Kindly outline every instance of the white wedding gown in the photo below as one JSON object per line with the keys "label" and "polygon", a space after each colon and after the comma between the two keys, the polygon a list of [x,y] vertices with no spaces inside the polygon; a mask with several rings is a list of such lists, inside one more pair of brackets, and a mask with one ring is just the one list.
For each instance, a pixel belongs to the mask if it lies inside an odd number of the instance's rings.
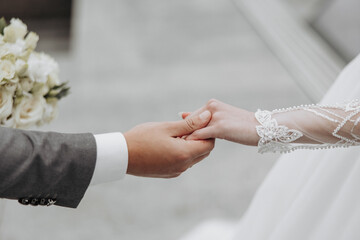
{"label": "white wedding gown", "polygon": [[[320,150],[297,150],[292,153],[286,154],[281,157],[270,172],[255,195],[247,211],[239,222],[209,221],[204,223],[185,236],[180,240],[355,240],[360,239],[360,146],[354,146],[344,149],[340,148]],[[326,104],[332,104],[360,98],[360,54],[343,71],[323,99],[321,103]]]}

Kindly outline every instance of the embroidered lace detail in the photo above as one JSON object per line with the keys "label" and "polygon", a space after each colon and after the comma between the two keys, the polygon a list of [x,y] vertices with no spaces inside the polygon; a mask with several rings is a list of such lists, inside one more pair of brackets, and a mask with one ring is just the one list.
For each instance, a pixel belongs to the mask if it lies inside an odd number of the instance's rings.
{"label": "embroidered lace detail", "polygon": [[[339,147],[346,147],[360,145],[360,135],[359,130],[355,131],[356,127],[360,121],[360,103],[357,99],[343,104],[327,105],[316,104],[310,105],[301,105],[301,106],[279,109],[271,111],[266,111],[258,110],[255,114],[255,116],[260,125],[256,126],[256,131],[260,138],[258,145],[258,149],[259,153],[272,152],[279,152],[284,153],[299,149],[321,149]],[[314,114],[314,118],[319,117],[325,120],[322,124],[328,124],[329,121],[336,124],[335,128],[329,137],[337,139],[339,140],[334,143],[304,144],[294,143],[294,142],[305,134],[295,129],[290,129],[286,126],[278,125],[277,120],[271,117],[275,113],[283,113],[297,110],[303,110]],[[344,131],[344,126],[348,124],[352,124],[351,130],[345,134],[341,135],[339,131]],[[310,132],[309,136],[312,137]]]}
{"label": "embroidered lace detail", "polygon": [[270,151],[277,152],[275,151],[286,152],[291,150],[291,145],[288,144],[292,142],[303,136],[303,135],[300,131],[287,129],[289,128],[285,126],[279,126],[276,119],[272,119],[271,115],[272,113],[268,111],[262,111],[258,110],[255,114],[256,118],[261,125],[257,126],[256,127],[257,134],[261,137],[258,143],[259,150],[258,148],[259,153],[262,153]]}

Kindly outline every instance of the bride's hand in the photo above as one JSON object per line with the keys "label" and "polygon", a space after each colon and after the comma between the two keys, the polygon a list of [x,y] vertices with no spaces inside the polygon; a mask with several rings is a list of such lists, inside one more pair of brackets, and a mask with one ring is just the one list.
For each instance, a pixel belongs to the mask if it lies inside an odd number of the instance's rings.
{"label": "bride's hand", "polygon": [[212,114],[212,118],[207,127],[197,130],[187,137],[187,139],[192,140],[204,139],[217,138],[223,139],[235,142],[242,144],[255,146],[258,144],[259,138],[256,132],[256,126],[259,125],[255,117],[253,112],[251,112],[226,104],[212,98],[206,105],[192,113],[183,113],[181,118],[185,118],[189,116],[197,115],[205,110],[209,110]]}

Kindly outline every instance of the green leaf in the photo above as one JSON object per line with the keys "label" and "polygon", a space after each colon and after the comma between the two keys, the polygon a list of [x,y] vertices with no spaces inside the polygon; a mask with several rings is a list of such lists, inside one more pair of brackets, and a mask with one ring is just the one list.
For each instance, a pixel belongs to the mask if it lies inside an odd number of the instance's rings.
{"label": "green leaf", "polygon": [[44,96],[46,99],[55,98],[59,100],[64,97],[67,96],[70,92],[70,87],[67,86],[67,82],[59,85],[57,85],[50,89],[48,93]]}
{"label": "green leaf", "polygon": [[67,88],[63,88],[55,97],[59,100],[62,98],[67,96],[70,92],[70,87],[65,87]]}
{"label": "green leaf", "polygon": [[69,83],[67,82],[65,82],[59,85],[56,85],[51,89],[55,90],[63,88]]}
{"label": "green leaf", "polygon": [[0,18],[0,32],[3,36],[4,32],[3,34],[4,29],[7,25],[7,23],[4,17]]}

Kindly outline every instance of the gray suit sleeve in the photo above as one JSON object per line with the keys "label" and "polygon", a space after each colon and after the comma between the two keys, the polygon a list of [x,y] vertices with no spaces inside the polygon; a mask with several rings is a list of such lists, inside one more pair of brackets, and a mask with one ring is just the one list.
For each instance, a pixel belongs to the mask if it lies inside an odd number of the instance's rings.
{"label": "gray suit sleeve", "polygon": [[45,205],[49,199],[56,200],[55,205],[67,207],[76,208],[83,197],[92,177],[96,161],[96,144],[94,136],[90,133],[80,134],[66,134],[50,132],[45,132],[27,131],[0,127],[0,197],[11,199],[26,199],[25,204],[31,202],[32,205]]}

